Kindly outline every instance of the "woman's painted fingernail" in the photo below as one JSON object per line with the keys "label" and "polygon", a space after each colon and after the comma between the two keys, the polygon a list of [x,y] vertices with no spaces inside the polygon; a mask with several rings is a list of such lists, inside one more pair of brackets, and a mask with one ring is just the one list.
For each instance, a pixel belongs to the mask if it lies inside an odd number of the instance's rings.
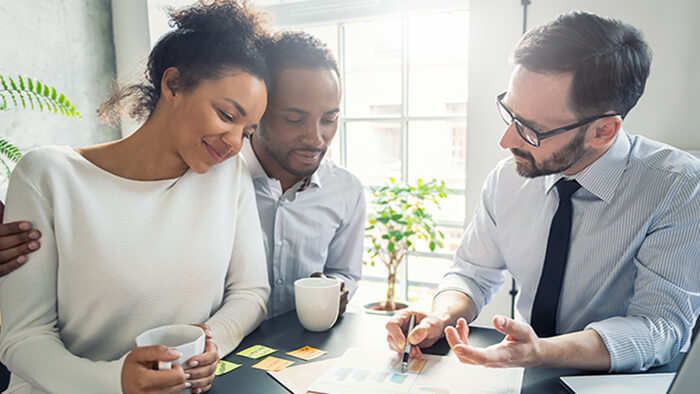
{"label": "woman's painted fingernail", "polygon": [[175,349],[169,348],[167,352],[168,352],[169,355],[179,357],[177,358],[182,357],[183,354]]}
{"label": "woman's painted fingernail", "polygon": [[199,363],[197,360],[193,360],[189,362],[189,366],[192,367],[196,367],[200,364]]}

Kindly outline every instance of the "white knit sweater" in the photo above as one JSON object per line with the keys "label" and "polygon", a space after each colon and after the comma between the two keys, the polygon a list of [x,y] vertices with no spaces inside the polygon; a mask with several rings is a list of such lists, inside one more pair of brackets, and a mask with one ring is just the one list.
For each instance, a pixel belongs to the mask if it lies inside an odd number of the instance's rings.
{"label": "white knit sweater", "polygon": [[42,232],[41,249],[30,255],[25,265],[0,280],[0,310],[2,314],[2,329],[0,333],[0,359],[12,372],[11,392],[101,393],[120,392],[121,367],[126,354],[135,347],[134,338],[144,330],[165,324],[205,322],[210,325],[222,356],[233,350],[244,336],[253,330],[265,315],[269,292],[264,251],[251,177],[239,157],[235,157],[203,174],[188,171],[177,179],[158,181],[135,181],[119,177],[97,167],[69,147],[45,147],[28,152],[18,164],[10,180],[5,217],[7,221],[28,220]]}

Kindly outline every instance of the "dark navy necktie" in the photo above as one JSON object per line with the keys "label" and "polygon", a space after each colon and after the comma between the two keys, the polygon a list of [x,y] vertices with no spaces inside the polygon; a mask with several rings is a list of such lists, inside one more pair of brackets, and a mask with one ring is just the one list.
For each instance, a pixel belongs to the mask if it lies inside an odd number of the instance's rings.
{"label": "dark navy necktie", "polygon": [[544,264],[533,305],[530,323],[539,337],[548,337],[556,335],[555,330],[560,293],[568,255],[570,240],[572,216],[572,208],[571,197],[581,186],[577,181],[560,179],[556,184],[559,196],[559,205],[551,223]]}

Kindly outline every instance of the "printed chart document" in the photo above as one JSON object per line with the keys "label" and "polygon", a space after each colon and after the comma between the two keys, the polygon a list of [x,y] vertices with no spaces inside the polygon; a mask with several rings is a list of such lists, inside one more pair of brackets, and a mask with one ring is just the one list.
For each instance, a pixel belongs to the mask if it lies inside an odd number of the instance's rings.
{"label": "printed chart document", "polygon": [[420,394],[435,393],[494,393],[520,393],[524,368],[502,368],[496,369],[462,364],[453,356],[423,355],[421,359],[410,360],[407,373],[401,373],[401,360],[397,354],[389,350],[351,348],[307,388],[309,393],[354,394],[360,392],[368,394],[403,393],[416,393]]}

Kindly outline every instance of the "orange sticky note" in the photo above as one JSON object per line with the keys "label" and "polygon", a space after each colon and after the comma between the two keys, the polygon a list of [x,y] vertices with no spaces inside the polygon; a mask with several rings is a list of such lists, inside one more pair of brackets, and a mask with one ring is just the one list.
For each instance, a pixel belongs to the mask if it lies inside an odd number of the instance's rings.
{"label": "orange sticky note", "polygon": [[306,361],[308,361],[327,354],[327,352],[325,351],[308,346],[303,346],[305,347],[286,353],[288,355]]}
{"label": "orange sticky note", "polygon": [[426,363],[426,359],[421,359],[423,358],[419,359],[415,359],[411,366],[410,365],[409,371],[416,372],[420,372],[425,364]]}
{"label": "orange sticky note", "polygon": [[282,359],[270,356],[256,364],[251,367],[264,370],[274,371],[277,372],[293,364],[295,362],[291,361]]}

